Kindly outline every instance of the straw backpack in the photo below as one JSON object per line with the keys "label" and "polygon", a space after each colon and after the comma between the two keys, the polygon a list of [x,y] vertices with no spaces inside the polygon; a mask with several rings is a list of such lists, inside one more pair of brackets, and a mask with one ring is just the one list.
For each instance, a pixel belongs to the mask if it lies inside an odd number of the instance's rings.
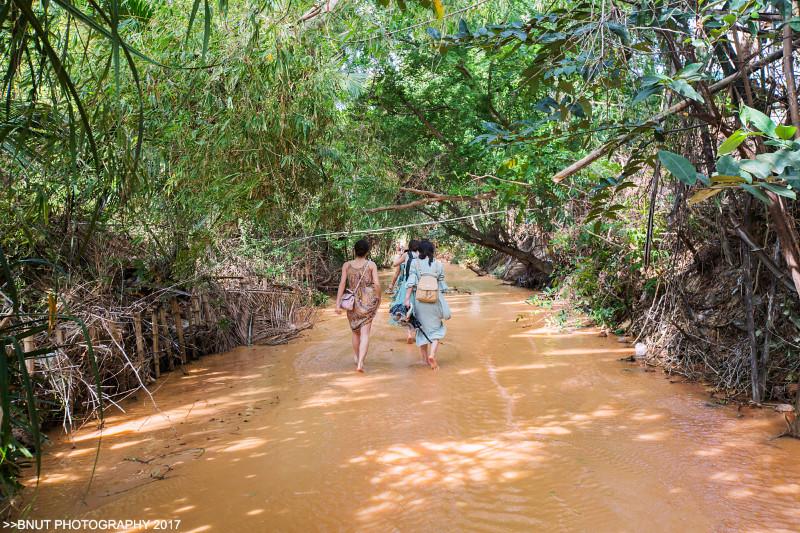
{"label": "straw backpack", "polygon": [[[423,303],[437,303],[439,292],[438,275],[433,273],[420,273],[416,291],[416,301]],[[419,270],[421,265],[417,265]]]}

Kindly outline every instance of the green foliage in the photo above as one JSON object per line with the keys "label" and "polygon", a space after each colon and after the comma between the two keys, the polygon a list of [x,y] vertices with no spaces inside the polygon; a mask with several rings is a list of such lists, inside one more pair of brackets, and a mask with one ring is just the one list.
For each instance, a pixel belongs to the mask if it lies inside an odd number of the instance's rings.
{"label": "green foliage", "polygon": [[[800,142],[793,141],[796,128],[790,126],[776,125],[774,121],[757,110],[743,105],[739,117],[745,129],[736,130],[718,148],[717,173],[710,178],[711,188],[698,190],[689,201],[693,204],[704,201],[727,188],[741,188],[767,204],[771,202],[766,193],[770,193],[796,200],[796,193],[794,189],[800,186]],[[687,159],[677,154],[661,150],[659,157],[664,165],[674,176],[688,185],[693,185],[696,181],[693,176],[701,176]],[[769,139],[764,143],[778,150],[759,154],[751,159],[734,159],[731,155],[748,137],[759,137]]]}
{"label": "green foliage", "polygon": [[662,150],[658,155],[661,162],[676,178],[688,185],[694,185],[697,180],[697,171],[690,161],[686,158],[678,154]]}
{"label": "green foliage", "polygon": [[544,294],[534,294],[529,297],[526,301],[527,304],[537,307],[545,309],[551,309],[554,303],[554,299],[552,294],[542,293]]}

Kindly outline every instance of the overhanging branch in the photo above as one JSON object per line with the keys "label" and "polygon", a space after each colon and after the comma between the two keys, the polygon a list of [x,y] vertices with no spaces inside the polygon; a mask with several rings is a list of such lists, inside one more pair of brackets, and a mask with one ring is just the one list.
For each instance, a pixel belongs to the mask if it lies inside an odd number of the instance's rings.
{"label": "overhanging branch", "polygon": [[[637,135],[635,130],[621,135],[597,148],[579,160],[560,171],[552,179],[557,183],[571,176],[599,159],[620,145],[630,140]],[[712,95],[728,87],[741,77],[776,61],[783,57],[784,52],[782,48],[757,61],[747,65],[741,70],[722,79],[709,87],[708,92]],[[658,124],[666,118],[684,110],[692,104],[693,100],[685,99],[653,117],[648,123],[653,124]],[[800,44],[800,40],[796,40],[793,44]]]}
{"label": "overhanging branch", "polygon": [[402,204],[365,209],[365,213],[373,213],[404,210],[416,208],[428,204],[446,202],[460,202],[477,201],[490,199],[496,196],[496,191],[489,192],[471,196],[453,195],[443,195],[438,193],[411,188],[401,187],[399,191],[408,192],[425,196],[426,198],[421,199]]}

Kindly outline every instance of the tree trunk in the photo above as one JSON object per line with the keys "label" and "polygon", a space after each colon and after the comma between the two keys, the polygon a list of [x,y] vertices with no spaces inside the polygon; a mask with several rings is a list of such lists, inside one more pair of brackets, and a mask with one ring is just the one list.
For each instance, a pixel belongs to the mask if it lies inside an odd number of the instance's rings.
{"label": "tree trunk", "polygon": [[553,265],[549,262],[538,259],[530,253],[519,249],[501,241],[493,236],[481,233],[467,226],[458,227],[452,226],[447,226],[448,231],[472,243],[492,249],[510,256],[538,272],[549,275],[553,272]]}
{"label": "tree trunk", "polygon": [[794,44],[792,40],[793,34],[792,29],[788,22],[791,17],[791,13],[788,13],[784,21],[783,32],[783,69],[786,85],[786,90],[787,104],[792,124],[796,127],[795,138],[800,138],[800,112],[798,109],[798,100],[797,91],[793,69],[793,54]]}
{"label": "tree trunk", "polygon": [[788,211],[784,199],[776,194],[769,192],[768,195],[771,201],[769,208],[769,212],[778,237],[785,261],[789,270],[796,292],[800,297],[800,242],[795,225],[794,219]]}
{"label": "tree trunk", "polygon": [[[763,400],[766,396],[766,391],[768,372],[770,351],[771,335],[771,330],[776,308],[775,302],[777,289],[777,278],[773,277],[771,281],[768,296],[764,329],[764,336],[762,346],[762,350],[759,362],[759,384],[760,396]],[[774,248],[772,259],[777,264],[780,252],[779,245],[776,241]]]}
{"label": "tree trunk", "polygon": [[758,353],[757,341],[755,331],[755,323],[753,299],[752,257],[743,242],[741,248],[743,256],[742,273],[742,297],[745,314],[745,322],[748,338],[750,366],[751,372],[751,398],[753,402],[760,403],[762,399],[760,392],[760,383]]}

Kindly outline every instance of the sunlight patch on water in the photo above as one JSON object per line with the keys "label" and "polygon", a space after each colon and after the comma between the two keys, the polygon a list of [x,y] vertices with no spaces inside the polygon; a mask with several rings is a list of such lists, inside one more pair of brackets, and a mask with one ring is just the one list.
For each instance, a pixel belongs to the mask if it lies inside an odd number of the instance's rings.
{"label": "sunlight patch on water", "polygon": [[498,372],[518,371],[527,370],[541,370],[559,367],[564,367],[570,365],[567,363],[531,363],[533,364],[521,365],[509,366],[495,367],[495,371]]}
{"label": "sunlight patch on water", "polygon": [[770,491],[780,494],[800,494],[800,484],[794,483],[790,483],[786,484],[783,484],[771,487]]}
{"label": "sunlight patch on water", "polygon": [[666,440],[669,437],[670,433],[666,431],[655,431],[657,432],[643,433],[636,437],[636,440],[649,442],[662,441]]}
{"label": "sunlight patch on water", "polygon": [[219,451],[227,453],[253,449],[265,445],[268,441],[262,438],[254,437],[249,437],[243,439],[232,445],[226,447]]}
{"label": "sunlight patch on water", "polygon": [[144,443],[150,441],[150,439],[139,439],[137,440],[132,440],[124,442],[117,443],[110,446],[110,450],[114,450],[126,448]]}
{"label": "sunlight patch on water", "polygon": [[617,349],[601,348],[594,349],[586,348],[574,348],[570,349],[562,349],[545,351],[540,354],[543,356],[558,356],[581,355],[593,355],[630,354],[633,352],[633,348],[621,348]]}

